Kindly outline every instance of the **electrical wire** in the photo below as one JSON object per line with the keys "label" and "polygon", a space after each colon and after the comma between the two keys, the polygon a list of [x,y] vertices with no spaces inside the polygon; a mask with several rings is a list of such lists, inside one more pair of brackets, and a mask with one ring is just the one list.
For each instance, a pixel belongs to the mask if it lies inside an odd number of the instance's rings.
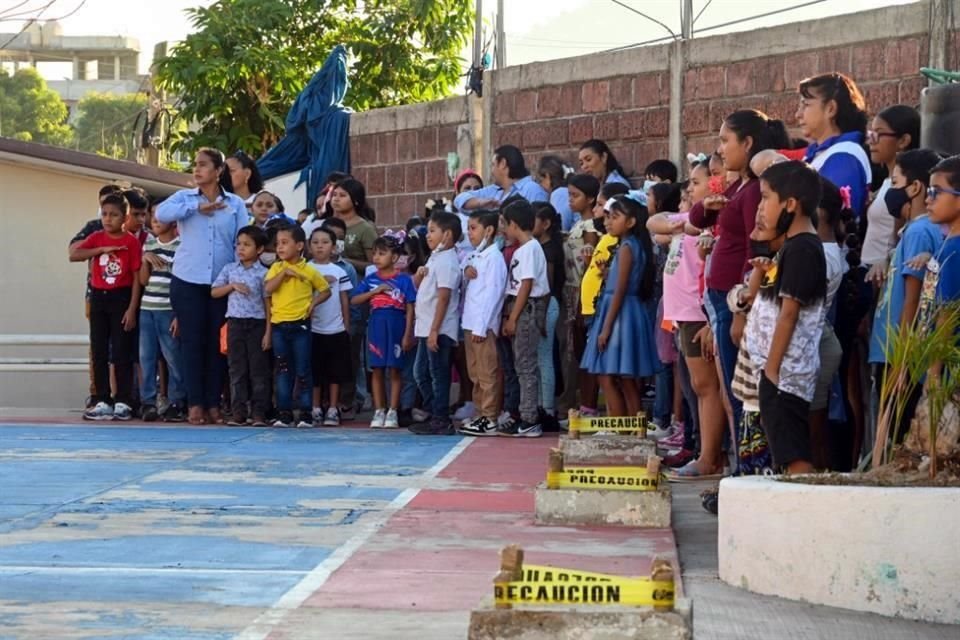
{"label": "electrical wire", "polygon": [[678,39],[677,34],[673,32],[671,28],[664,23],[624,3],[619,0],[610,0],[611,2],[647,19],[663,27],[674,39]]}
{"label": "electrical wire", "polygon": [[802,8],[819,4],[827,1],[825,0],[813,0],[807,2],[777,10],[767,12],[727,22],[709,26],[702,29],[696,29],[694,33],[700,33],[738,24],[749,21],[761,18],[775,15]]}
{"label": "electrical wire", "polygon": [[50,0],[47,4],[40,8],[36,16],[29,20],[27,20],[21,29],[4,43],[0,46],[0,50],[4,49],[23,34],[37,20],[41,17],[43,13],[53,5],[58,0]]}
{"label": "electrical wire", "polygon": [[693,24],[697,23],[696,22],[710,5],[711,5],[713,0],[708,0],[705,4],[701,9],[696,15],[693,20]]}

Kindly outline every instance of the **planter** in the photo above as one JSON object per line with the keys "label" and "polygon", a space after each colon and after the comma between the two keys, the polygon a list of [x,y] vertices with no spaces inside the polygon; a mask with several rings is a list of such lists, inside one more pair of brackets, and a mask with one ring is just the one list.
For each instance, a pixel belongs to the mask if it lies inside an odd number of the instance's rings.
{"label": "planter", "polygon": [[960,555],[957,551],[957,537],[960,530],[960,488],[920,487],[882,487],[815,485],[781,481],[771,477],[758,476],[726,479],[721,482],[718,546],[719,576],[726,583],[758,593],[802,601],[917,620],[951,624],[960,624]]}

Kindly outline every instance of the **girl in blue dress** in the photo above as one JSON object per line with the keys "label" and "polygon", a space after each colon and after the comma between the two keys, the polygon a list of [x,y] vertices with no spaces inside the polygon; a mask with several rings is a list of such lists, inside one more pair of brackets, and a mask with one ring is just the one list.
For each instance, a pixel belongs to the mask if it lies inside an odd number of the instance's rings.
{"label": "girl in blue dress", "polygon": [[611,198],[607,204],[606,232],[618,238],[619,242],[608,270],[594,320],[589,333],[581,367],[598,376],[606,401],[609,416],[635,415],[641,411],[640,378],[654,376],[658,366],[652,319],[647,310],[647,303],[652,293],[655,275],[651,239],[646,230],[647,209],[628,195]]}

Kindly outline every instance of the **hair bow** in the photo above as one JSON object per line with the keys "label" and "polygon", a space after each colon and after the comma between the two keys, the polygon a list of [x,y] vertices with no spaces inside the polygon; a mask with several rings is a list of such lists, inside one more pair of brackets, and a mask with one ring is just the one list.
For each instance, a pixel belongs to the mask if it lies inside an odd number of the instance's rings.
{"label": "hair bow", "polygon": [[646,192],[642,190],[631,190],[627,192],[626,197],[636,202],[645,208],[648,204],[648,198]]}
{"label": "hair bow", "polygon": [[575,169],[572,167],[564,163],[563,168],[563,177],[566,178],[575,173]]}
{"label": "hair bow", "polygon": [[709,159],[707,155],[702,152],[698,154],[689,153],[686,155],[689,164],[700,163],[706,163]]}
{"label": "hair bow", "polygon": [[405,231],[401,230],[394,231],[389,229],[383,233],[383,237],[395,241],[398,245],[402,245],[404,243],[407,236]]}
{"label": "hair bow", "polygon": [[839,192],[841,197],[843,209],[847,209],[852,210],[852,191],[850,186],[839,187]]}

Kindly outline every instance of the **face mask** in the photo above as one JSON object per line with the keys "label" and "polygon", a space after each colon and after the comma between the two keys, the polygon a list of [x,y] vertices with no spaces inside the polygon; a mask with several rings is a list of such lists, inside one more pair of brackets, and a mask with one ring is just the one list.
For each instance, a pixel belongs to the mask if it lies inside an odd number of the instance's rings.
{"label": "face mask", "polygon": [[336,252],[338,255],[342,255],[345,249],[345,241],[343,240],[339,240],[339,238],[336,242]]}
{"label": "face mask", "polygon": [[890,215],[898,219],[902,217],[902,212],[903,208],[911,199],[907,193],[905,187],[901,188],[890,187],[886,192],[884,198],[884,202]]}
{"label": "face mask", "polygon": [[795,213],[787,211],[785,208],[781,212],[775,229],[776,237],[779,237],[785,235],[789,229],[795,217]]}
{"label": "face mask", "polygon": [[505,246],[505,239],[503,236],[499,235],[495,237],[495,243],[500,251],[502,252]]}
{"label": "face mask", "polygon": [[269,266],[273,265],[276,261],[277,256],[275,252],[263,252],[260,258],[262,265]]}
{"label": "face mask", "polygon": [[770,241],[761,241],[750,239],[750,249],[753,257],[762,258],[772,258],[774,254],[770,246]]}
{"label": "face mask", "polygon": [[642,190],[644,194],[645,193],[648,192],[650,188],[658,183],[657,181],[649,180],[645,180],[643,184]]}

